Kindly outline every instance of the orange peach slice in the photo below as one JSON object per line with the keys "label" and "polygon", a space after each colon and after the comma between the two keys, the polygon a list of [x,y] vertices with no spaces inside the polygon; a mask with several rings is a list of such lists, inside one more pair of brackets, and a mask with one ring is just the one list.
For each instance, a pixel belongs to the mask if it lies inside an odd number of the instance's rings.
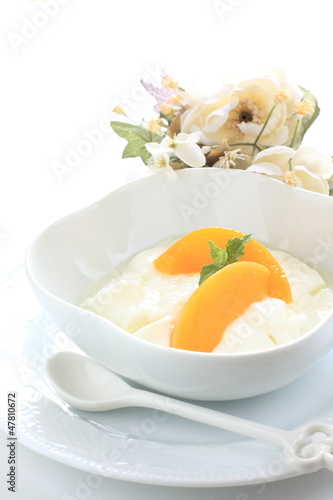
{"label": "orange peach slice", "polygon": [[[217,227],[208,227],[191,232],[180,239],[171,246],[153,262],[159,271],[172,275],[181,274],[200,273],[202,266],[212,262],[208,240],[212,241],[221,248],[224,249],[228,240],[235,237],[243,237],[244,234],[235,230]],[[268,288],[268,296],[281,299],[288,303],[292,302],[292,296],[290,286],[287,278],[281,266],[265,246],[254,239],[246,244],[244,254],[239,260],[259,263],[266,267],[270,272]]]}
{"label": "orange peach slice", "polygon": [[263,265],[251,262],[236,262],[225,267],[211,276],[196,289],[184,306],[176,323],[171,336],[171,347],[194,351],[211,352],[217,344],[221,341],[224,331],[229,324],[237,318],[253,303],[264,299],[267,295],[269,276],[269,270]]}

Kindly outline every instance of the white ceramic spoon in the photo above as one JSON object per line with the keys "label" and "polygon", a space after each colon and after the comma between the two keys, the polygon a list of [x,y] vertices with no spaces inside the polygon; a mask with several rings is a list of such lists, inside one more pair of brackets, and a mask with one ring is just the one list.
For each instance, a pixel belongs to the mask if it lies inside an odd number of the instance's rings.
{"label": "white ceramic spoon", "polygon": [[287,431],[260,424],[241,418],[201,407],[147,391],[133,388],[115,374],[88,358],[78,354],[69,352],[60,352],[49,358],[46,367],[47,374],[53,386],[63,400],[75,408],[88,411],[104,411],[118,408],[135,406],[152,408],[250,437],[273,443],[284,448],[286,462],[291,468],[302,473],[313,472],[322,468],[333,470],[333,426],[325,423],[310,423],[291,431]]}

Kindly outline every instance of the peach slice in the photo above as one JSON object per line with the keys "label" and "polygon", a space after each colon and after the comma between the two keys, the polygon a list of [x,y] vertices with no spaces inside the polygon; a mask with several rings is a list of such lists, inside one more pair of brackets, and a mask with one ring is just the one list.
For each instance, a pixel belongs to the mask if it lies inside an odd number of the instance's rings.
{"label": "peach slice", "polygon": [[198,287],[185,304],[176,323],[171,336],[171,347],[194,351],[211,352],[220,341],[227,326],[238,317],[253,303],[264,299],[267,295],[269,276],[269,270],[263,265],[251,262],[236,262],[223,268],[210,277]]}
{"label": "peach slice", "polygon": [[[235,237],[243,237],[244,234],[232,229],[217,227],[208,227],[191,232],[178,240],[154,261],[156,268],[160,271],[170,275],[181,274],[200,273],[202,266],[212,262],[208,240],[212,241],[221,248],[224,249],[228,240]],[[290,286],[287,278],[281,266],[265,246],[254,239],[246,244],[243,256],[239,260],[259,263],[267,267],[270,273],[268,288],[268,296],[281,299],[288,303],[292,302],[292,296]]]}

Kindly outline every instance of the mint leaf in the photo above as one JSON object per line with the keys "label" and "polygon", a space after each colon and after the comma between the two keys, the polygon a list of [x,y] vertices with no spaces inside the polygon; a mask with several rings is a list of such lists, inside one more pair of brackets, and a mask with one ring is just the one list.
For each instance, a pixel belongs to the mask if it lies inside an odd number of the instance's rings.
{"label": "mint leaf", "polygon": [[151,156],[144,145],[149,142],[157,142],[159,143],[162,139],[162,137],[149,131],[142,126],[135,125],[124,122],[120,122],[112,121],[111,124],[112,129],[121,137],[127,140],[128,142],[123,152],[122,158],[139,157],[141,158],[143,162],[147,165],[149,160]]}
{"label": "mint leaf", "polygon": [[235,262],[244,255],[245,244],[253,239],[253,234],[249,234],[240,238],[236,237],[233,238],[229,240],[228,241],[226,245],[226,250],[228,257],[228,264]]}
{"label": "mint leaf", "polygon": [[215,263],[219,265],[222,265],[227,261],[228,255],[226,251],[227,250],[223,250],[216,245],[216,244],[209,240],[208,242],[210,247],[210,254],[211,258],[215,261]]}
{"label": "mint leaf", "polygon": [[303,99],[308,99],[314,102],[315,106],[315,110],[313,114],[303,116],[299,123],[299,127],[297,132],[296,137],[293,143],[293,147],[296,151],[301,144],[304,136],[306,132],[316,119],[320,113],[320,109],[318,105],[317,99],[315,97],[311,92],[300,86],[299,85],[304,94]]}
{"label": "mint leaf", "polygon": [[201,272],[200,274],[199,285],[200,285],[210,276],[214,274],[223,267],[215,263],[211,263],[213,264],[210,264],[202,266]]}
{"label": "mint leaf", "polygon": [[230,264],[237,262],[239,258],[243,256],[246,243],[247,243],[253,239],[253,234],[249,234],[242,237],[236,237],[229,239],[226,245],[226,249],[224,250],[219,247],[213,242],[209,240],[208,242],[210,247],[210,256],[215,261],[211,264],[202,266],[200,275],[199,284],[200,285],[209,277],[214,274],[221,269]]}

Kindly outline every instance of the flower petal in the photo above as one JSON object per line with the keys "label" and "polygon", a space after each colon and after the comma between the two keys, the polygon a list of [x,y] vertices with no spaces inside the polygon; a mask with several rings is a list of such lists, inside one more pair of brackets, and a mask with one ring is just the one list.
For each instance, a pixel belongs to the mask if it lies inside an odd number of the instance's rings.
{"label": "flower petal", "polygon": [[289,171],[289,160],[293,158],[295,151],[295,149],[284,146],[275,146],[266,149],[260,152],[254,157],[253,164],[257,164],[268,163],[277,165],[283,172]]}
{"label": "flower petal", "polygon": [[289,138],[289,129],[286,125],[280,128],[280,129],[268,134],[263,136],[260,140],[259,143],[265,146],[278,146],[287,143]]}
{"label": "flower petal", "polygon": [[242,122],[237,124],[237,126],[240,130],[244,134],[254,138],[258,136],[261,131],[262,128],[262,124],[258,124],[249,122]]}
{"label": "flower petal", "polygon": [[238,99],[236,99],[219,109],[211,113],[207,117],[206,122],[204,128],[204,132],[212,133],[217,131],[219,128],[225,124],[228,118],[230,111],[238,105]]}
{"label": "flower petal", "polygon": [[164,166],[163,172],[166,177],[171,180],[177,180],[177,175],[175,170],[169,165],[165,167]]}
{"label": "flower petal", "polygon": [[171,89],[163,87],[158,87],[151,83],[140,80],[140,81],[143,86],[152,96],[156,101],[156,103],[154,107],[154,111],[158,113],[160,112],[160,105],[164,102],[166,102],[169,97],[174,94],[180,91],[178,90],[180,89]]}
{"label": "flower petal", "polygon": [[145,146],[148,152],[153,155],[156,155],[165,153],[167,150],[167,148],[159,143],[155,142],[150,142],[152,143],[146,143]]}
{"label": "flower petal", "polygon": [[260,152],[255,156],[254,161],[258,161],[264,158],[266,159],[267,156],[280,155],[284,155],[288,156],[288,159],[294,156],[295,150],[292,148],[285,146],[275,146],[266,149]]}
{"label": "flower petal", "polygon": [[298,150],[295,155],[293,159],[293,165],[301,165],[305,167],[310,171],[317,174],[325,179],[329,179],[333,174],[333,163],[331,158],[321,153],[314,148],[307,147],[303,147]]}
{"label": "flower petal", "polygon": [[179,157],[185,164],[191,167],[201,167],[205,165],[206,159],[200,148],[197,144],[191,143],[181,143],[183,144],[178,144],[174,150],[175,155]]}
{"label": "flower petal", "polygon": [[280,86],[279,80],[271,76],[267,77],[263,76],[258,78],[244,80],[238,84],[238,86],[234,89],[235,91],[242,90],[252,90],[254,87],[256,92],[265,91],[270,94],[273,94],[279,90]]}
{"label": "flower petal", "polygon": [[202,133],[201,131],[194,131],[196,132],[192,132],[188,137],[187,142],[193,143],[197,143],[200,142],[201,137]]}
{"label": "flower petal", "polygon": [[254,164],[246,169],[248,171],[257,172],[255,173],[265,174],[269,176],[276,176],[283,177],[283,172],[280,167],[272,163],[270,163],[260,162],[262,163]]}
{"label": "flower petal", "polygon": [[199,129],[198,131],[195,131],[189,134],[185,133],[179,133],[176,137],[175,141],[179,144],[188,143],[197,143],[200,141],[202,133]]}
{"label": "flower petal", "polygon": [[300,179],[304,189],[328,195],[329,193],[329,185],[327,181],[318,175],[310,171],[306,168],[302,166],[297,166],[293,168],[293,173],[294,171],[299,179]]}

